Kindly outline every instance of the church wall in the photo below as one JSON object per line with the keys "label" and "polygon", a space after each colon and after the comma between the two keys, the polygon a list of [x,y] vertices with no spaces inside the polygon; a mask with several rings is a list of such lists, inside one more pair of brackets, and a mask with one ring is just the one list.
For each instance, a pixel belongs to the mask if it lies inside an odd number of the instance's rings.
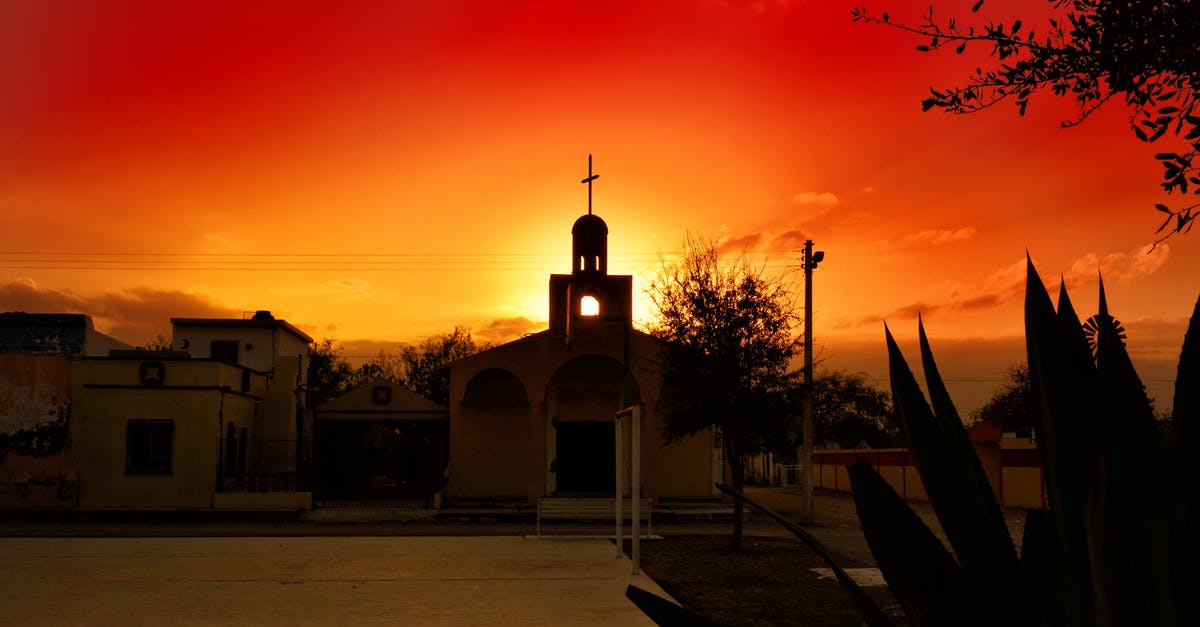
{"label": "church wall", "polygon": [[528,485],[528,459],[527,446],[529,438],[529,405],[525,404],[502,409],[462,408],[460,456],[457,461],[461,483],[461,497],[466,498],[482,498],[525,497]]}
{"label": "church wall", "polygon": [[657,456],[656,470],[653,478],[658,499],[713,497],[715,479],[713,472],[713,462],[714,454],[713,439],[710,432],[704,432],[669,445],[664,442],[656,452]]}

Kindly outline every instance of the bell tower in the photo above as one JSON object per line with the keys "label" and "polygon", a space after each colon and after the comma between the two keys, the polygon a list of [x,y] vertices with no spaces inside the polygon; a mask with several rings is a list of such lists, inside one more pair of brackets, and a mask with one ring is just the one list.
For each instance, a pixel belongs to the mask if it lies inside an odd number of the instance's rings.
{"label": "bell tower", "polygon": [[572,228],[572,248],[573,266],[572,275],[607,275],[607,245],[608,229],[606,224],[599,216],[589,213],[578,218]]}
{"label": "bell tower", "polygon": [[621,321],[629,325],[632,314],[632,277],[627,275],[610,276],[608,272],[607,255],[608,227],[604,220],[592,212],[592,183],[600,176],[592,172],[592,155],[588,157],[588,176],[580,182],[588,185],[588,213],[577,218],[571,230],[572,242],[571,275],[554,274],[550,279],[550,331],[567,338],[578,324]]}
{"label": "bell tower", "polygon": [[594,174],[592,168],[592,155],[588,155],[588,176],[580,182],[588,186],[588,213],[578,218],[572,228],[573,243],[572,248],[573,267],[572,274],[581,275],[607,274],[607,244],[608,228],[604,221],[592,212],[592,183],[599,178],[599,174]]}

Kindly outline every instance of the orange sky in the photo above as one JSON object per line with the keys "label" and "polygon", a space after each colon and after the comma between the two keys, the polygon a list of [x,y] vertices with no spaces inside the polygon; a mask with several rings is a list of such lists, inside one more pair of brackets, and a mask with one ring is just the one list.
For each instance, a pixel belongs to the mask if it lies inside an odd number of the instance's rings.
{"label": "orange sky", "polygon": [[[169,316],[221,316],[268,308],[316,337],[335,337],[360,352],[469,324],[493,340],[544,328],[547,274],[569,270],[569,226],[586,208],[586,155],[595,153],[595,208],[610,226],[610,271],[637,275],[636,290],[655,272],[657,253],[677,251],[688,230],[741,243],[774,266],[785,266],[807,236],[828,254],[817,274],[816,331],[829,367],[864,368],[881,378],[883,318],[901,339],[913,339],[918,309],[971,400],[993,387],[1005,365],[1019,359],[1024,255],[1027,248],[1048,282],[1065,274],[1080,312],[1094,312],[1096,269],[1104,270],[1112,308],[1126,326],[1154,396],[1166,400],[1184,324],[1197,295],[1198,235],[1177,238],[1146,256],[1157,226],[1160,166],[1129,131],[1121,108],[1103,110],[1078,129],[1059,129],[1071,106],[1048,97],[1035,99],[1024,119],[1010,105],[967,118],[919,110],[929,85],[952,82],[984,60],[982,48],[958,57],[915,53],[916,41],[889,29],[850,23],[850,1],[430,1],[361,3],[112,1],[98,2],[0,2],[0,309],[92,313],[98,327],[136,344],[168,331]],[[985,6],[980,20],[1045,14],[1045,1]],[[927,4],[895,0],[869,6],[912,23]],[[940,2],[938,11],[968,19],[970,2]]]}

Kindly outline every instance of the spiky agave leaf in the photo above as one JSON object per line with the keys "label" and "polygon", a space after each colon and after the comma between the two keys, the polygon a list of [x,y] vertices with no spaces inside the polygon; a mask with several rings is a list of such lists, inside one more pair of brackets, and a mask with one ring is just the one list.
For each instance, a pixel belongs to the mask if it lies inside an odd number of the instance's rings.
{"label": "spiky agave leaf", "polygon": [[1179,446],[1192,451],[1200,451],[1200,298],[1194,307],[1185,336],[1178,367],[1173,402],[1172,432]]}
{"label": "spiky agave leaf", "polygon": [[1062,605],[1055,592],[1054,579],[1062,575],[1062,564],[1052,557],[1054,534],[1052,527],[1053,521],[1046,510],[1027,509],[1022,542],[1021,563],[1025,581],[1028,588],[1035,625],[1039,627],[1065,624],[1062,613]]}
{"label": "spiky agave leaf", "polygon": [[[977,607],[982,624],[993,625],[1027,624],[1029,620],[1026,592],[1020,578],[1019,562],[993,493],[964,428],[959,422],[957,428],[935,415],[926,400],[893,337],[885,325],[893,400],[917,468],[931,503],[958,559],[963,564],[968,593]],[[932,386],[939,386],[938,403],[950,419],[958,419],[950,404],[930,355]],[[926,341],[921,349],[927,353]]]}
{"label": "spiky agave leaf", "polygon": [[1095,413],[1095,367],[1088,344],[1065,288],[1060,286],[1059,310],[1057,314],[1047,291],[1028,256],[1025,304],[1025,322],[1027,355],[1032,403],[1032,417],[1042,464],[1050,513],[1052,535],[1048,541],[1051,561],[1060,565],[1062,574],[1054,578],[1054,597],[1060,602],[1066,625],[1089,625],[1095,622],[1090,563],[1085,532],[1086,476],[1091,453],[1089,417]]}
{"label": "spiky agave leaf", "polygon": [[1020,563],[1009,531],[992,488],[972,443],[940,375],[923,323],[919,321],[918,331],[922,363],[934,419],[942,437],[937,449],[945,453],[945,462],[959,470],[943,485],[950,490],[936,498],[930,493],[930,499],[944,531],[960,561],[971,574],[968,579],[978,587],[977,595],[984,611],[1007,624],[1029,621],[1027,593],[1020,576]]}
{"label": "spiky agave leaf", "polygon": [[649,618],[657,625],[664,627],[715,627],[715,623],[685,608],[679,606],[653,593],[633,585],[628,585],[625,596],[632,602]]}
{"label": "spiky agave leaf", "polygon": [[1169,442],[1171,502],[1173,506],[1172,545],[1172,577],[1175,584],[1176,616],[1195,616],[1200,609],[1200,570],[1196,566],[1200,561],[1200,465],[1196,461],[1195,455],[1200,449],[1200,299],[1198,299],[1188,325],[1177,370]]}
{"label": "spiky agave leaf", "polygon": [[1172,624],[1172,585],[1170,573],[1168,509],[1164,496],[1163,452],[1151,405],[1109,311],[1101,281],[1097,336],[1097,375],[1099,410],[1094,419],[1096,445],[1087,524],[1098,620],[1101,624],[1124,625],[1139,624],[1162,625]]}
{"label": "spiky agave leaf", "polygon": [[978,614],[969,602],[963,570],[925,523],[868,462],[861,460],[847,468],[857,513],[873,557],[912,625],[957,627],[978,624]]}

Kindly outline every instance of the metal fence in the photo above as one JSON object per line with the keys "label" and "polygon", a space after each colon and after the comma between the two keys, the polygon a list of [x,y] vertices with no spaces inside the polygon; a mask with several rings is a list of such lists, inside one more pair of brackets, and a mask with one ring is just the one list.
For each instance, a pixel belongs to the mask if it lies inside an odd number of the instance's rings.
{"label": "metal fence", "polygon": [[782,486],[797,487],[802,485],[803,469],[803,465],[784,465],[781,467],[780,480]]}
{"label": "metal fence", "polygon": [[332,508],[336,507],[349,508],[409,509],[420,510],[433,508],[433,495],[426,493],[408,495],[399,495],[387,497],[323,497],[314,499],[314,508]]}
{"label": "metal fence", "polygon": [[298,490],[299,469],[297,462],[299,450],[297,440],[275,439],[224,438],[219,441],[220,463],[217,486],[219,491],[228,492],[289,492]]}

